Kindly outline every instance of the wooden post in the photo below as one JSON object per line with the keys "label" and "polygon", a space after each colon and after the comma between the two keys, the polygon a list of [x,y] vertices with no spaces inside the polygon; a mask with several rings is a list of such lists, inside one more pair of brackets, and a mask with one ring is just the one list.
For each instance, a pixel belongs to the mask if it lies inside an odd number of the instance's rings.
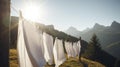
{"label": "wooden post", "polygon": [[[81,62],[81,48],[79,53],[79,62]],[[81,37],[79,39],[80,40],[80,45],[81,45]],[[80,47],[79,47],[80,48]],[[81,47],[82,48],[82,47]]]}
{"label": "wooden post", "polygon": [[10,0],[0,0],[0,67],[9,67],[9,29],[10,15]]}

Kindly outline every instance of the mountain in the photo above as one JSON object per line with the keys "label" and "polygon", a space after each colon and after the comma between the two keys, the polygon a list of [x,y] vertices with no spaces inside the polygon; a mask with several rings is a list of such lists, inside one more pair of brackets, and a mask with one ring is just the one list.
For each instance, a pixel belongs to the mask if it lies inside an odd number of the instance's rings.
{"label": "mountain", "polygon": [[118,21],[113,21],[113,22],[110,27],[111,30],[116,32],[120,31],[120,23],[116,22]]}
{"label": "mountain", "polygon": [[72,27],[68,27],[70,28],[68,29],[64,32],[68,34],[76,37],[78,38],[80,38],[76,36],[79,36],[80,32],[81,31],[79,31],[75,28],[71,26]]}
{"label": "mountain", "polygon": [[96,23],[93,28],[95,30],[100,30],[101,31],[105,29],[105,26],[101,25],[97,23]]}
{"label": "mountain", "polygon": [[[89,29],[88,27],[87,31],[78,31],[77,29],[77,32],[74,31],[72,32],[72,29],[71,31],[69,27],[69,31],[68,29],[66,33],[69,34],[73,35],[71,36],[80,37],[80,35],[82,39],[88,42],[89,42],[89,41],[94,33],[96,34],[99,39],[100,44],[101,42],[102,49],[103,49],[114,56],[120,59],[120,53],[117,52],[120,50],[120,48],[115,46],[120,46],[120,44],[116,45],[115,44],[116,43],[120,41],[120,23],[116,22],[118,21],[113,21],[111,25],[109,26],[107,26],[101,25],[97,23],[93,26],[94,27]],[[110,45],[113,44],[114,44],[114,46],[114,48],[110,47],[109,49],[105,48]],[[77,35],[72,34],[72,33],[76,33],[76,34]]]}

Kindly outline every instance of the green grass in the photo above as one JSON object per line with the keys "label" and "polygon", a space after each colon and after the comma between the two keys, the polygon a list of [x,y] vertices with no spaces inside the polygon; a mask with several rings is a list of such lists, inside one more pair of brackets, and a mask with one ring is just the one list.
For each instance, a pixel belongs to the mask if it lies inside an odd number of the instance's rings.
{"label": "green grass", "polygon": [[[93,61],[83,58],[81,58],[82,62],[79,62],[78,57],[74,58],[70,58],[65,61],[62,65],[59,66],[62,67],[86,67],[84,66],[91,67],[105,67],[105,66],[97,62]],[[10,60],[10,67],[18,67],[18,62],[17,53],[16,49],[10,49],[10,58],[9,56]],[[47,63],[45,67],[55,67],[55,65],[47,65]]]}

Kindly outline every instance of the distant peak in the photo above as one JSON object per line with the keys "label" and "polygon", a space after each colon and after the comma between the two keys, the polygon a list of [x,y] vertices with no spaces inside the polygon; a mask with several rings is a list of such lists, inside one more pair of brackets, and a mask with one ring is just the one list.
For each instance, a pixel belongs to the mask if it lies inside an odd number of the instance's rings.
{"label": "distant peak", "polygon": [[100,24],[96,23],[95,22],[94,28],[101,26]]}
{"label": "distant peak", "polygon": [[95,23],[95,25],[99,25],[101,24]]}
{"label": "distant peak", "polygon": [[70,27],[65,31],[73,32],[73,30],[75,34],[76,30],[78,32],[80,31],[76,29],[76,28],[72,26]]}
{"label": "distant peak", "polygon": [[78,30],[74,27],[73,26],[69,27],[69,29],[76,30]]}
{"label": "distant peak", "polygon": [[112,23],[119,23],[117,21],[113,21]]}
{"label": "distant peak", "polygon": [[112,25],[116,25],[120,24],[120,23],[116,22],[118,21],[113,21],[111,25],[112,27]]}
{"label": "distant peak", "polygon": [[93,28],[96,29],[102,29],[106,27],[103,25],[101,25],[97,23],[96,22]]}
{"label": "distant peak", "polygon": [[111,25],[111,27],[120,27],[120,23],[116,22],[118,21],[113,21]]}

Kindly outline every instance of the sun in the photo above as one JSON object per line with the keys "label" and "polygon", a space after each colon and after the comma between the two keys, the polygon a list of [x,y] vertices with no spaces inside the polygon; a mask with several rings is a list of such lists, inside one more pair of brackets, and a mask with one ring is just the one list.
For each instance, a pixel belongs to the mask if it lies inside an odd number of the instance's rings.
{"label": "sun", "polygon": [[36,21],[40,19],[40,16],[41,18],[43,13],[41,9],[40,11],[40,8],[36,5],[27,5],[29,6],[25,6],[22,12],[23,12],[23,17],[28,20],[35,21]]}

